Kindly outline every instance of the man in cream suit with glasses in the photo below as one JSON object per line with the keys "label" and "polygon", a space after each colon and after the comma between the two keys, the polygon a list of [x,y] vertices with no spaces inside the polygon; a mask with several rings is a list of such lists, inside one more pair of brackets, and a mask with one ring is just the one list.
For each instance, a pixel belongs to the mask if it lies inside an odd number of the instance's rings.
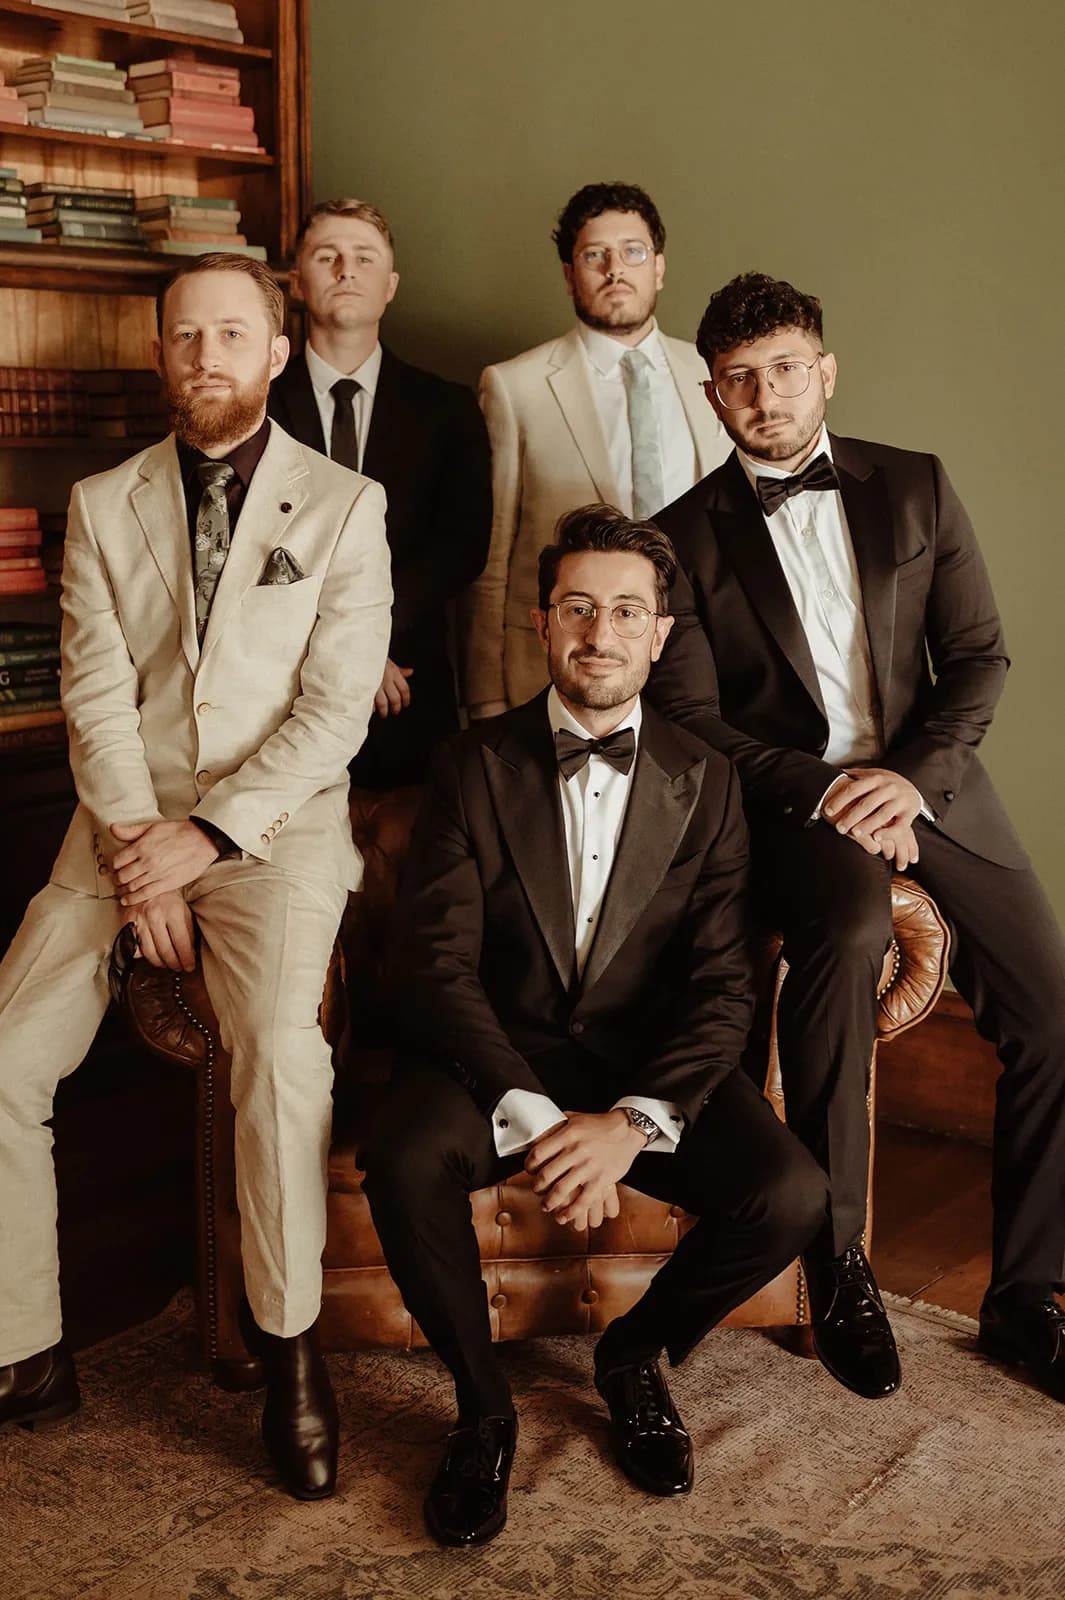
{"label": "man in cream suit with glasses", "polygon": [[723,462],[730,442],[703,400],[700,385],[708,373],[693,344],[662,335],[654,315],[665,274],[665,230],[654,202],[642,189],[628,184],[600,183],[584,186],[565,205],[553,235],[578,323],[570,332],[484,371],[479,392],[492,447],[493,517],[490,551],[484,572],[470,592],[464,643],[465,699],[472,717],[492,716],[527,700],[547,685],[546,667],[529,611],[537,604],[537,558],[561,515],[589,502],[605,502],[638,519],[650,517]]}
{"label": "man in cream suit with glasses", "polygon": [[81,1063],[106,1008],[108,957],[118,929],[132,920],[144,959],[179,971],[194,966],[197,929],[205,977],[233,1063],[237,1177],[250,1336],[267,1366],[264,1442],[286,1489],[300,1499],[322,1498],[335,1486],[337,1407],[312,1329],[319,1313],[332,1071],[316,1013],[345,899],[362,876],[347,817],[347,764],[362,743],[387,654],[391,595],[381,487],[297,443],[265,417],[269,384],[287,359],[282,290],[265,266],[239,256],[207,255],[193,259],[160,294],[157,356],[175,431],[122,465],[74,486],[63,578],[62,694],[79,803],[47,885],[33,901],[0,968],[0,1420],[34,1428],[77,1408],[77,1378],[61,1332],[50,1128],[55,1083]]}

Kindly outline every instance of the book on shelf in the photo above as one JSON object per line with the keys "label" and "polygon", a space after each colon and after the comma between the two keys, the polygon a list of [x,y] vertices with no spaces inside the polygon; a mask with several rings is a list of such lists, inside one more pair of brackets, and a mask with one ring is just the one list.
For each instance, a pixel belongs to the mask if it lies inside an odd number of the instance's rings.
{"label": "book on shelf", "polygon": [[240,27],[231,23],[216,23],[208,20],[201,14],[189,14],[172,9],[180,0],[168,0],[166,9],[155,0],[146,0],[146,3],[132,5],[127,13],[130,21],[165,31],[197,35],[206,39],[235,43],[244,43],[244,36]]}
{"label": "book on shelf", "polygon": [[194,195],[162,194],[136,195],[135,206],[138,212],[162,209],[176,210],[191,209],[215,211],[234,211],[238,216],[237,203],[233,198]]}
{"label": "book on shelf", "polygon": [[133,212],[106,211],[70,206],[40,204],[39,209],[33,209],[27,215],[37,227],[59,222],[64,223],[85,222],[130,229],[137,227],[137,220]]}
{"label": "book on shelf", "polygon": [[237,151],[247,153],[265,154],[265,148],[256,142],[255,134],[245,139],[237,130],[210,128],[201,125],[182,123],[178,124],[156,124],[145,131],[157,139],[182,144],[189,144],[217,149]]}
{"label": "book on shelf", "polygon": [[124,2],[116,4],[109,0],[31,0],[32,5],[46,5],[51,9],[69,12],[73,14],[97,17],[118,22],[126,21],[126,10]]}
{"label": "book on shelf", "polygon": [[231,0],[123,0],[128,12],[146,9],[158,9],[168,14],[181,15],[192,19],[197,18],[214,25],[235,27],[239,25],[239,17]]}
{"label": "book on shelf", "polygon": [[31,217],[36,211],[64,207],[129,215],[134,212],[134,191],[116,189],[112,190],[47,183],[35,183],[27,186],[27,218]]}
{"label": "book on shelf", "polygon": [[[186,241],[165,239],[151,239],[148,248],[153,252],[175,255],[185,255],[192,256],[204,253],[201,244]],[[267,261],[267,253],[264,246],[254,244],[242,245],[214,243],[211,252],[235,253],[263,261]]]}
{"label": "book on shelf", "polygon": [[50,678],[43,683],[18,684],[10,686],[0,684],[0,712],[7,713],[13,710],[43,709],[48,703],[57,704],[59,697],[59,669],[53,669]]}
{"label": "book on shelf", "polygon": [[0,194],[7,196],[24,195],[25,189],[24,181],[17,178],[0,178]]}
{"label": "book on shelf", "polygon": [[62,220],[42,224],[41,232],[45,240],[54,240],[62,238],[81,240],[109,240],[137,245],[143,242],[139,227],[116,222]]}
{"label": "book on shelf", "polygon": [[66,87],[69,92],[92,93],[108,99],[115,99],[129,92],[126,71],[109,64],[57,57],[30,63],[24,62],[12,81],[20,91],[36,92]]}
{"label": "book on shelf", "polygon": [[54,702],[44,702],[39,708],[31,710],[27,707],[15,711],[6,709],[0,712],[0,731],[4,733],[52,725],[61,726],[65,721],[61,706]]}
{"label": "book on shelf", "polygon": [[134,114],[137,109],[135,98],[130,92],[122,97],[114,96],[105,97],[90,93],[61,93],[55,89],[30,89],[21,96],[21,103],[30,111],[48,108],[59,109],[72,113],[86,111],[114,110],[116,114]]}
{"label": "book on shelf", "polygon": [[180,209],[137,213],[137,220],[144,234],[164,231],[168,228],[202,230],[224,233],[237,231],[241,214],[235,210],[228,212],[214,211],[186,208]]}
{"label": "book on shelf", "polygon": [[66,743],[65,721],[61,712],[58,718],[41,724],[24,726],[0,731],[0,754],[32,753],[36,750],[61,749]]}
{"label": "book on shelf", "polygon": [[47,578],[42,568],[34,572],[0,573],[0,595],[26,595],[44,592],[48,588]]}
{"label": "book on shelf", "polygon": [[5,98],[0,100],[0,121],[16,125],[27,125],[29,118],[29,110],[19,99],[13,100]]}
{"label": "book on shelf", "polygon": [[136,103],[138,112],[145,126],[163,122],[187,122],[222,127],[232,127],[254,133],[255,117],[254,108],[234,102],[220,103],[195,102],[182,96],[156,99],[138,99]]}
{"label": "book on shelf", "polygon": [[27,220],[25,206],[10,206],[3,203],[0,196],[0,220],[6,224],[25,225]]}
{"label": "book on shelf", "polygon": [[165,225],[142,224],[142,233],[145,240],[162,239],[176,241],[199,242],[205,251],[223,244],[244,245],[248,242],[245,235],[233,232],[215,232],[204,229],[172,227]]}
{"label": "book on shelf", "polygon": [[38,659],[36,651],[58,651],[60,634],[59,624],[18,622],[0,618],[0,659],[6,664],[22,664],[23,660]]}
{"label": "book on shelf", "polygon": [[19,688],[29,688],[34,685],[54,685],[58,683],[60,675],[60,665],[57,658],[56,661],[7,665],[0,664],[0,689]]}
{"label": "book on shelf", "polygon": [[136,112],[128,113],[106,110],[101,111],[69,110],[63,107],[50,105],[28,113],[29,125],[68,131],[116,133],[120,135],[136,134],[144,131],[143,123]]}
{"label": "book on shelf", "polygon": [[173,70],[150,77],[142,77],[134,81],[138,97],[150,99],[157,96],[180,95],[204,104],[214,104],[223,101],[230,103],[239,100],[240,88],[239,77],[209,76],[206,72],[202,73]]}
{"label": "book on shelf", "polygon": [[0,572],[7,572],[23,570],[38,570],[41,566],[41,557],[39,549],[26,546],[16,549],[0,549]]}
{"label": "book on shelf", "polygon": [[0,507],[0,539],[8,531],[39,530],[40,520],[38,510],[33,507]]}
{"label": "book on shelf", "polygon": [[166,57],[145,62],[135,63],[128,68],[128,76],[130,80],[155,76],[174,71],[184,74],[191,74],[235,80],[239,83],[240,69],[236,67],[205,62],[183,57]]}

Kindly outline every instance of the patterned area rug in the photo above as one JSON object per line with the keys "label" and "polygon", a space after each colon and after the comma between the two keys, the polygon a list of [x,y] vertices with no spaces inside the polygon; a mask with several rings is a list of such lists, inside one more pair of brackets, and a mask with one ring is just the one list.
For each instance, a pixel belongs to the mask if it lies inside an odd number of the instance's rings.
{"label": "patterned area rug", "polygon": [[448,1384],[429,1355],[374,1354],[330,1357],[345,1429],[339,1494],[330,1502],[300,1506],[279,1492],[263,1462],[257,1432],[260,1397],[221,1394],[199,1371],[189,1300],[181,1296],[160,1319],[82,1355],[83,1410],[67,1423],[39,1435],[7,1430],[0,1438],[3,1527],[0,1591],[3,1600],[568,1600],[889,1600],[901,1595],[930,1600],[1057,1600],[1065,1590],[1065,1415],[1051,1400],[976,1355],[969,1321],[896,1300],[893,1316],[904,1364],[904,1389],[890,1401],[869,1404],[847,1394],[815,1363],[792,1356],[758,1332],[728,1331],[712,1336],[670,1382],[697,1449],[697,1486],[687,1499],[660,1501],[641,1496],[611,1463],[602,1408],[589,1382],[590,1342],[556,1338],[509,1347],[505,1355],[518,1397],[521,1430],[506,1533],[481,1552],[450,1552],[430,1545],[419,1506],[449,1419]]}

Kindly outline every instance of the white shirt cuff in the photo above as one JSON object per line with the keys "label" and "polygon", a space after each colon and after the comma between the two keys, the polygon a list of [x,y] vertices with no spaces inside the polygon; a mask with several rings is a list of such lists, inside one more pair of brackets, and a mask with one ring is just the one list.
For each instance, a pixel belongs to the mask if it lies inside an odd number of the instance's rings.
{"label": "white shirt cuff", "polygon": [[642,1112],[653,1119],[661,1130],[660,1135],[646,1144],[644,1153],[673,1153],[684,1129],[683,1115],[675,1104],[636,1095],[627,1095],[616,1101],[612,1109],[631,1107]]}
{"label": "white shirt cuff", "polygon": [[503,1157],[524,1151],[552,1127],[565,1120],[564,1114],[548,1096],[527,1090],[511,1089],[498,1102],[493,1115],[493,1133],[497,1155]]}

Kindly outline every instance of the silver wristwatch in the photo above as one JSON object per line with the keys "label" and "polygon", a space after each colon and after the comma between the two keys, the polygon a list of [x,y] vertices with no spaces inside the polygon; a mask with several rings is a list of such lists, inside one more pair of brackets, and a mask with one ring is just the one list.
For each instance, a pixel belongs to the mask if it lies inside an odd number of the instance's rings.
{"label": "silver wristwatch", "polygon": [[644,1134],[646,1143],[649,1144],[660,1135],[661,1130],[652,1117],[642,1111],[629,1106],[624,1106],[623,1109],[632,1127]]}

